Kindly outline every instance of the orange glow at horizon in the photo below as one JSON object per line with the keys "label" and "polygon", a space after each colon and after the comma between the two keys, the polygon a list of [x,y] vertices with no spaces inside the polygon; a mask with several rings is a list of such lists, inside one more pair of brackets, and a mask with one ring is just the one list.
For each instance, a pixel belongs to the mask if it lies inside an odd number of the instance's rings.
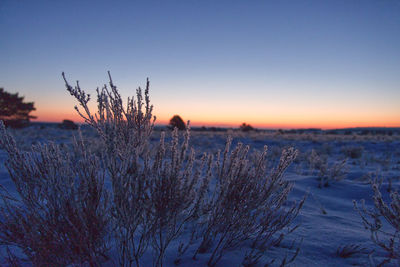
{"label": "orange glow at horizon", "polygon": [[[194,116],[187,115],[182,113],[181,117],[186,121],[190,119],[190,125],[198,127],[204,126],[207,127],[228,127],[237,128],[241,124],[245,122],[256,128],[288,129],[303,128],[339,129],[340,128],[367,127],[400,127],[400,119],[396,116],[390,116],[383,119],[376,116],[372,116],[368,119],[364,117],[355,118],[354,116],[333,117],[313,116],[303,116],[306,114],[301,114],[297,116],[272,116],[247,118],[231,116],[220,116],[207,117],[203,115]],[[44,112],[39,110],[33,113],[37,118],[32,121],[45,122],[60,122],[65,119],[80,123],[84,122],[83,118],[76,112],[66,112],[58,111]],[[169,123],[169,118],[176,114],[163,115],[157,115],[156,125],[165,125]]]}

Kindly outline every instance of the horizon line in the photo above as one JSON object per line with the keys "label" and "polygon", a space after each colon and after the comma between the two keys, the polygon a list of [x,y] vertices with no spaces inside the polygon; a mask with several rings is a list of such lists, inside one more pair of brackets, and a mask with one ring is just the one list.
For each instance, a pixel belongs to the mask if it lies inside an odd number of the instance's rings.
{"label": "horizon line", "polygon": [[[311,126],[307,127],[307,126],[302,127],[290,126],[282,126],[280,127],[276,125],[266,126],[254,126],[253,124],[249,123],[254,129],[265,130],[281,130],[279,129],[286,130],[335,130],[352,129],[375,128],[400,128],[400,125],[392,126],[376,126],[372,125],[368,126],[348,126],[340,127],[342,126],[334,127],[321,127]],[[196,123],[190,122],[191,128],[200,128],[204,127],[209,128],[232,129],[236,129],[240,127],[241,123],[235,125],[227,123],[226,124],[222,123],[218,124],[200,123]],[[32,123],[62,123],[63,119],[58,121],[48,120],[47,121],[43,120],[31,120]],[[158,122],[158,124],[156,120],[155,126],[161,126],[165,127],[169,126],[167,122]],[[83,121],[76,121],[70,120],[75,123],[81,125],[87,124]],[[69,119],[64,119],[67,120]]]}

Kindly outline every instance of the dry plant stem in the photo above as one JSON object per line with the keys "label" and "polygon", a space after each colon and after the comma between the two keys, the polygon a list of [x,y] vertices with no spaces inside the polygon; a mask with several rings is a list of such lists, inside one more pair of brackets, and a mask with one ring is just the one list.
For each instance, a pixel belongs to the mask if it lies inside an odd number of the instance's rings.
{"label": "dry plant stem", "polygon": [[19,261],[18,257],[16,257],[10,250],[8,246],[7,248],[7,262],[8,266],[15,267],[20,267],[21,265],[20,261]]}
{"label": "dry plant stem", "polygon": [[72,264],[88,264],[92,266],[98,266],[102,261],[107,259],[107,234],[109,230],[108,206],[107,195],[103,188],[104,174],[99,167],[97,158],[86,153],[87,149],[81,141],[74,141],[74,154],[63,151],[55,144],[33,146],[31,153],[23,153],[19,151],[12,137],[6,131],[3,125],[0,121],[0,145],[8,154],[6,165],[11,178],[15,185],[18,195],[15,200],[11,200],[3,190],[0,194],[3,203],[0,209],[0,216],[4,219],[0,220],[0,240],[1,244],[20,247],[31,262],[36,266],[41,266],[52,263],[61,266]]}
{"label": "dry plant stem", "polygon": [[367,254],[370,252],[366,248],[360,245],[354,244],[347,244],[349,245],[339,246],[336,252],[336,254],[340,257],[344,258],[348,258],[353,256],[357,254]]}
{"label": "dry plant stem", "polygon": [[63,76],[68,92],[77,99],[80,105],[84,110],[83,114],[76,105],[75,108],[79,114],[87,123],[98,131],[105,141],[114,141],[108,145],[111,149],[114,146],[119,148],[130,147],[139,148],[148,143],[148,139],[153,131],[154,123],[156,118],[152,115],[153,106],[150,105],[149,90],[150,83],[147,79],[144,98],[140,86],[136,91],[136,102],[133,97],[128,99],[126,108],[123,107],[122,99],[108,72],[110,89],[105,85],[101,90],[97,89],[97,93],[98,113],[93,116],[87,104],[90,99],[90,95],[86,94],[80,87],[78,81],[74,88],[68,83],[63,72]]}
{"label": "dry plant stem", "polygon": [[284,150],[278,166],[268,174],[266,169],[266,160],[267,148],[257,157],[255,165],[249,164],[248,155],[249,147],[240,144],[230,153],[231,139],[228,138],[225,149],[222,155],[222,159],[218,156],[216,171],[217,175],[215,188],[210,188],[212,193],[211,197],[205,205],[206,214],[207,218],[204,225],[201,243],[193,257],[210,247],[212,251],[207,264],[214,267],[227,249],[235,248],[247,240],[253,240],[254,244],[266,247],[267,243],[274,243],[274,234],[278,233],[295,218],[304,201],[285,211],[282,206],[286,201],[293,185],[282,180],[282,175],[287,168],[297,155],[297,151],[293,149]]}
{"label": "dry plant stem", "polygon": [[173,130],[171,143],[166,146],[163,133],[154,156],[151,152],[149,141],[154,125],[154,119],[152,115],[152,107],[148,96],[149,82],[147,82],[144,98],[140,87],[137,91],[136,101],[129,98],[127,108],[123,109],[122,100],[109,74],[109,89],[105,85],[102,90],[98,90],[98,114],[92,115],[87,105],[89,98],[80,87],[78,82],[74,89],[65,80],[68,91],[77,99],[84,111],[78,113],[84,118],[86,122],[98,131],[103,140],[104,153],[102,157],[112,182],[112,196],[113,200],[112,211],[120,255],[119,259],[122,266],[140,265],[140,258],[150,244],[155,255],[153,266],[162,266],[165,253],[172,240],[178,238],[185,224],[194,219],[199,210],[205,194],[203,188],[210,178],[211,172],[212,157],[205,154],[199,166],[195,166],[195,151],[189,149],[190,128],[188,126],[182,144],[179,144],[179,138],[177,129]]}
{"label": "dry plant stem", "polygon": [[[371,233],[371,240],[377,245],[387,252],[386,259],[378,264],[381,266],[394,260],[396,261],[396,264],[400,264],[400,197],[398,192],[391,189],[389,195],[390,202],[388,205],[384,200],[379,187],[378,180],[371,181],[374,194],[373,198],[374,204],[374,210],[368,210],[365,206],[365,202],[361,201],[361,206],[360,208],[354,200],[354,206],[361,218],[366,229],[369,229]],[[383,223],[382,218],[384,219],[389,226],[391,226],[391,231],[389,232],[382,230]]]}
{"label": "dry plant stem", "polygon": [[[200,168],[194,171],[195,154],[193,150],[187,153],[189,140],[189,128],[187,129],[182,146],[178,145],[178,130],[175,128],[169,149],[165,149],[163,135],[161,140],[156,159],[153,165],[153,174],[150,181],[150,187],[151,207],[150,215],[152,219],[152,245],[156,254],[155,266],[163,266],[162,261],[166,250],[171,241],[177,238],[182,231],[183,226],[194,218],[201,202],[205,196],[201,194],[201,184],[207,183],[210,177],[210,171],[207,171],[207,177],[201,177],[201,170],[205,168],[211,169],[212,156],[204,156],[201,161]],[[169,151],[169,156],[165,154]]]}
{"label": "dry plant stem", "polygon": [[338,162],[335,162],[329,165],[326,158],[320,157],[316,151],[313,148],[308,158],[308,161],[310,166],[310,170],[316,170],[320,179],[319,187],[322,188],[325,186],[328,186],[330,181],[340,181],[344,179],[347,173],[346,166],[347,159],[342,160]]}
{"label": "dry plant stem", "polygon": [[146,250],[150,241],[151,227],[148,221],[149,217],[146,211],[149,201],[146,191],[150,188],[148,178],[151,172],[150,166],[149,143],[149,138],[153,130],[155,118],[151,115],[153,108],[150,104],[149,94],[149,81],[147,80],[144,98],[140,86],[136,91],[136,101],[133,97],[128,99],[127,108],[123,107],[122,99],[109,73],[109,88],[105,85],[101,90],[97,89],[98,112],[93,116],[88,106],[89,96],[80,87],[78,81],[75,88],[69,85],[63,74],[67,89],[78,101],[84,112],[75,107],[78,112],[90,126],[97,130],[102,139],[101,145],[103,149],[102,157],[112,184],[112,215],[114,223],[114,229],[119,255],[119,262],[121,266],[140,266],[140,259]]}

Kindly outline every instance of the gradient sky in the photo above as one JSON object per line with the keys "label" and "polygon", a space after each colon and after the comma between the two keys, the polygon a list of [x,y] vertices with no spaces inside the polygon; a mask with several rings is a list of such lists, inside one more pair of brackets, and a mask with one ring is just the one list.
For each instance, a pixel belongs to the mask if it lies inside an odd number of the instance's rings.
{"label": "gradient sky", "polygon": [[350,0],[338,1],[209,1],[205,0],[157,1],[14,1],[0,0],[0,86],[11,92],[19,92],[29,101],[34,101],[37,110],[32,114],[38,116],[38,121],[60,121],[64,119],[79,120],[73,108],[75,102],[65,89],[61,74],[63,70],[71,83],[79,79],[82,88],[94,95],[95,89],[107,82],[107,70],[111,71],[115,83],[124,97],[132,96],[137,86],[145,84],[146,77],[150,77],[151,87],[150,95],[159,123],[166,123],[175,113],[197,125],[237,126],[244,121],[257,127],[292,128],[314,127],[331,128],[366,126],[400,126],[400,0],[354,1]]}

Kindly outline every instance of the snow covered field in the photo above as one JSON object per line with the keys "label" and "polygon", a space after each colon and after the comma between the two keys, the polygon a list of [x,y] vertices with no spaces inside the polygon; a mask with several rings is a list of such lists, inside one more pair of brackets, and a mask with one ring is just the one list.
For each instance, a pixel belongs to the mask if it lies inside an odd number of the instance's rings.
{"label": "snow covered field", "polygon": [[[372,200],[373,192],[368,180],[377,178],[383,181],[381,191],[385,199],[388,186],[395,188],[400,186],[400,138],[398,134],[390,135],[324,134],[303,133],[251,132],[227,131],[229,132],[193,131],[190,144],[196,151],[198,157],[204,152],[216,154],[217,150],[223,150],[227,135],[232,135],[234,144],[240,142],[250,145],[251,150],[263,150],[264,144],[268,146],[268,158],[271,168],[276,166],[283,148],[292,146],[299,150],[299,154],[284,175],[285,179],[295,182],[294,187],[289,196],[289,201],[299,201],[308,193],[306,201],[295,221],[299,226],[294,232],[287,236],[279,246],[267,251],[259,267],[274,258],[282,259],[286,254],[290,255],[295,253],[295,248],[290,249],[292,242],[301,243],[300,252],[291,266],[367,266],[379,263],[385,256],[385,252],[371,241],[370,232],[364,228],[361,218],[354,208],[353,199],[360,205],[362,199],[365,199],[367,208],[373,208]],[[51,142],[67,146],[71,145],[71,138],[78,132],[58,129],[52,126],[44,126],[40,127],[36,125],[25,129],[11,131],[21,149],[28,150],[32,144]],[[243,250],[239,248],[225,254],[216,266],[240,266],[243,258]],[[4,150],[0,150],[0,184],[13,193],[15,190],[4,164],[7,156]],[[183,256],[179,266],[205,266],[207,259],[207,253],[198,255],[197,260],[192,260],[193,251],[189,249]],[[175,266],[174,261],[176,259],[178,242],[174,242],[168,249],[165,261],[165,266]],[[337,249],[352,245],[360,246],[348,257],[341,257]],[[87,129],[83,129],[83,134],[92,144],[95,151],[96,145],[96,135]],[[160,130],[153,132],[152,142],[159,140]],[[147,252],[143,258],[144,262],[152,255]],[[391,227],[385,224],[384,229],[391,231]],[[386,266],[397,266],[393,261]]]}

